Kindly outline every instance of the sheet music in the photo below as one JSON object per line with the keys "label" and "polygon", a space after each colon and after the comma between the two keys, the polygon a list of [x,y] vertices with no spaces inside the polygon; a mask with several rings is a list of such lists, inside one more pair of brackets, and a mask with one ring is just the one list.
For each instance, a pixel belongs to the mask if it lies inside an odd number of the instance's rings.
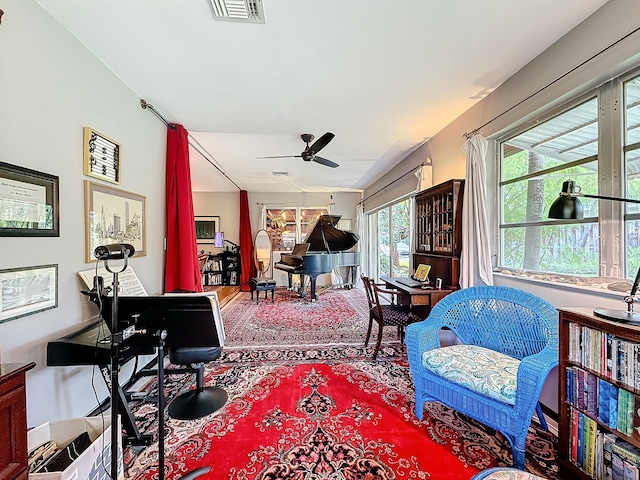
{"label": "sheet music", "polygon": [[[148,294],[130,265],[126,270],[118,275],[119,295],[136,296],[147,296]],[[108,296],[113,296],[113,274],[109,272],[103,267],[97,268],[97,275],[103,278],[105,287],[111,287]],[[91,268],[93,269],[77,272],[89,290],[93,289],[93,279],[96,274],[96,268]]]}

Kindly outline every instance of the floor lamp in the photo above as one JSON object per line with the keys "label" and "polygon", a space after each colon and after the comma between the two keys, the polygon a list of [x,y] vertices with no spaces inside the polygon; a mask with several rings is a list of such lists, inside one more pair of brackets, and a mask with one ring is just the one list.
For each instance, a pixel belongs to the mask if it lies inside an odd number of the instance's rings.
{"label": "floor lamp", "polygon": [[[636,203],[640,204],[640,200],[630,199],[617,197],[583,194],[579,186],[576,186],[573,180],[564,181],[562,190],[557,199],[552,204],[549,210],[548,218],[559,219],[583,219],[583,206],[578,197],[592,198],[616,201],[628,203]],[[609,320],[626,323],[640,324],[640,313],[634,312],[634,304],[635,298],[640,282],[640,268],[637,273],[630,294],[624,297],[624,301],[627,305],[627,310],[597,309],[593,311],[595,316]]]}

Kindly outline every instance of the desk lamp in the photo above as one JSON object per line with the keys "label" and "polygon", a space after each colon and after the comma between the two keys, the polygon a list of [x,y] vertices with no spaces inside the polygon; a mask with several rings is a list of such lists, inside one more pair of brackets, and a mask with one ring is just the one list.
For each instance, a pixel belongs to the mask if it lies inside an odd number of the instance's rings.
{"label": "desk lamp", "polygon": [[[557,199],[552,204],[549,210],[548,218],[559,219],[583,219],[583,207],[578,197],[592,198],[616,201],[630,203],[640,203],[640,200],[606,196],[585,194],[581,192],[581,188],[575,185],[573,180],[564,181],[562,190]],[[624,302],[627,303],[627,310],[595,309],[593,310],[595,316],[609,320],[625,323],[631,323],[640,325],[640,313],[634,312],[634,304],[635,298],[640,282],[640,269],[639,269],[629,295],[624,297]]]}

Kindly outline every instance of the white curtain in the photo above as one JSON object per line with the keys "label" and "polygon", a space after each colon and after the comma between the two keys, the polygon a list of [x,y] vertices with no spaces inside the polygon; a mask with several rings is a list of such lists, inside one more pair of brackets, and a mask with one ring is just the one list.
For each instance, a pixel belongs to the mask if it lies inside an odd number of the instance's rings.
{"label": "white curtain", "polygon": [[462,288],[485,285],[493,285],[492,269],[490,251],[490,242],[487,217],[485,180],[486,174],[485,159],[488,143],[484,137],[478,134],[468,139],[461,147],[467,156],[462,219],[462,243],[460,284]]}
{"label": "white curtain", "polygon": [[[332,285],[340,285],[344,284],[343,274],[341,266],[336,268],[332,269],[331,276],[331,281]],[[335,206],[334,197],[331,193],[328,209],[329,214],[332,215],[334,214]]]}
{"label": "white curtain", "polygon": [[266,217],[267,219],[266,212],[267,208],[265,204],[261,204],[260,214],[260,218],[258,228],[258,230],[266,228]]}
{"label": "white curtain", "polygon": [[428,158],[427,162],[418,169],[414,173],[418,180],[416,190],[416,192],[420,192],[424,190],[433,186],[432,169],[431,160]]}
{"label": "white curtain", "polygon": [[[369,242],[371,240],[365,238],[366,225],[365,222],[366,217],[364,213],[364,204],[361,203],[356,206],[356,221],[355,230],[359,236],[360,239],[357,245],[357,249],[360,253],[360,272],[368,271],[368,264],[366,255],[365,242]],[[362,281],[359,275],[356,275],[355,283],[357,287],[363,287]],[[359,268],[355,267],[355,273],[357,274]]]}

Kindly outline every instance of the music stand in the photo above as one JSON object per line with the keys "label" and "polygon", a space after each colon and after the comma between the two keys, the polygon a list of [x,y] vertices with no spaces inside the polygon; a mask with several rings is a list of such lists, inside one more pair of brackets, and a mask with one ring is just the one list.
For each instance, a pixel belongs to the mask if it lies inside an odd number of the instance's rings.
{"label": "music stand", "polygon": [[[110,383],[111,445],[111,463],[110,475],[112,480],[118,480],[118,433],[117,425],[118,411],[117,390],[119,386],[119,367],[118,363],[119,353],[119,347],[123,340],[135,334],[145,334],[147,329],[128,328],[124,331],[119,331],[119,297],[118,293],[119,287],[118,275],[126,270],[128,266],[128,258],[134,254],[135,250],[133,246],[128,244],[113,244],[97,247],[93,253],[98,261],[104,260],[106,270],[113,274],[113,297],[110,314],[111,345],[110,354],[110,366],[111,370]],[[159,459],[158,464],[159,480],[164,480],[164,395],[163,391],[164,375],[164,364],[161,354],[164,348],[164,341],[167,335],[166,330],[162,329],[156,332],[159,347],[158,354],[158,440]],[[181,480],[193,480],[210,471],[210,467],[201,467],[181,477]],[[123,265],[119,270],[111,269],[108,263],[110,259],[123,259]],[[98,287],[97,296],[101,296],[102,292]],[[149,297],[135,297],[139,298],[151,298]]]}

